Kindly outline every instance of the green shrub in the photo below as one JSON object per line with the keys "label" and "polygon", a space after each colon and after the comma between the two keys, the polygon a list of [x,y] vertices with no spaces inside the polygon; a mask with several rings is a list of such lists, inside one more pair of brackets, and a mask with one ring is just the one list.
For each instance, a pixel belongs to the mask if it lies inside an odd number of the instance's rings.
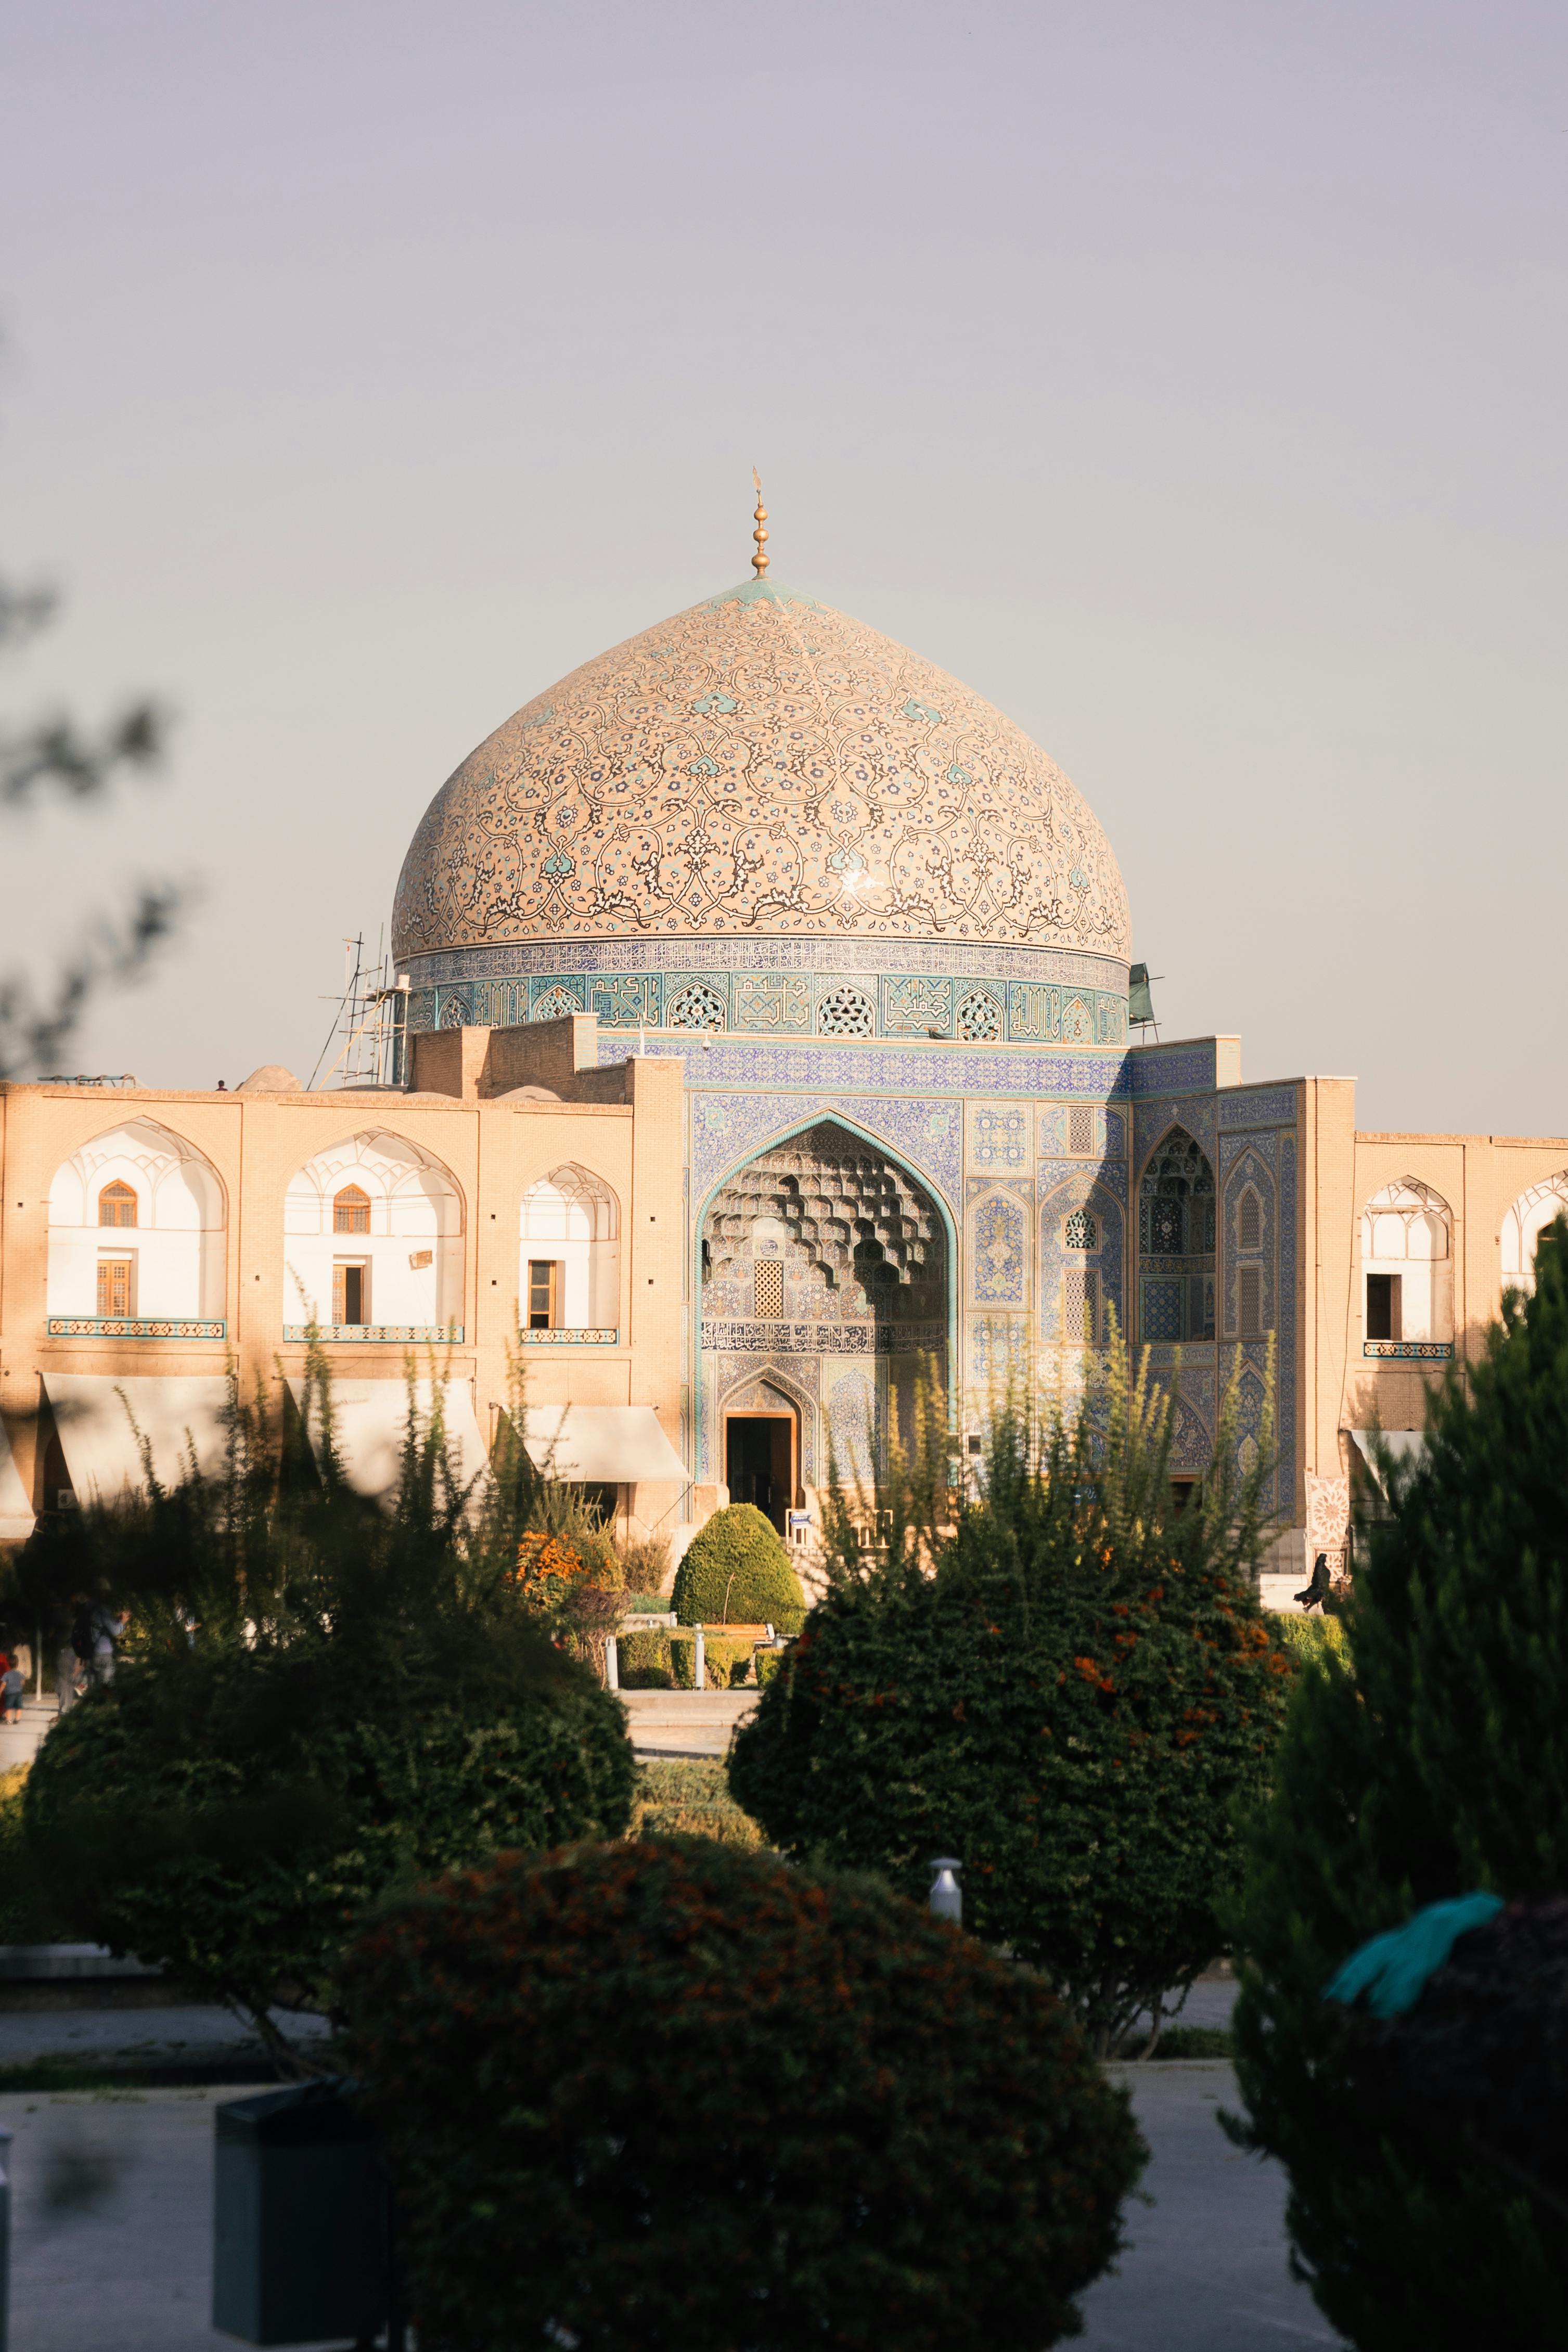
{"label": "green shrub", "polygon": [[786,1654],[785,1651],[763,1649],[754,1652],[754,1664],[759,1685],[766,1685],[776,1675],[784,1663]]}
{"label": "green shrub", "polygon": [[1422,1906],[1486,1887],[1511,1901],[1561,1895],[1568,1884],[1568,1228],[1559,1220],[1539,1244],[1533,1297],[1508,1300],[1481,1357],[1433,1397],[1422,1455],[1388,1470],[1389,1517],[1373,1527],[1348,1612],[1349,1644],[1299,1678],[1268,1804],[1253,1822],[1245,1895],[1237,1925],[1238,2073],[1250,2116],[1248,2144],[1282,2158],[1291,2177],[1288,2220],[1299,2259],[1329,2320],[1364,2352],[1452,2351],[1495,2340],[1533,2346],[1568,2342],[1568,2229],[1481,2145],[1394,2105],[1369,2129],[1341,2011],[1321,1994],[1349,1954]]}
{"label": "green shrub", "polygon": [[31,1944],[68,1940],[68,1929],[50,1901],[38,1867],[26,1845],[24,1817],[24,1793],[28,1773],[27,1765],[18,1765],[0,1773],[0,1943]]}
{"label": "green shrub", "polygon": [[1266,1612],[1265,1621],[1275,1646],[1285,1652],[1298,1667],[1321,1661],[1327,1653],[1343,1662],[1347,1647],[1347,1623],[1343,1614],[1328,1615],[1289,1612]]}
{"label": "green shrub", "polygon": [[692,1539],[677,1570],[671,1606],[682,1624],[773,1623],[782,1634],[796,1633],[805,1616],[805,1599],[784,1545],[767,1518],[751,1504],[732,1505],[715,1513]]}
{"label": "green shrub", "polygon": [[391,1905],[358,1941],[342,1976],[349,2060],[384,2132],[404,2197],[410,2294],[425,2342],[482,2352],[567,2342],[634,2352],[789,2352],[816,2342],[848,2352],[985,2352],[1052,2344],[1078,2323],[1072,2301],[1118,2251],[1120,2207],[1143,2155],[1124,2101],[1089,2059],[1068,2017],[1038,1981],[869,1881],[798,1868],[704,1839],[678,1839],[498,1860]]}
{"label": "green shrub", "polygon": [[666,1629],[649,1628],[621,1633],[616,1641],[619,1679],[623,1688],[666,1688],[674,1686],[669,1634]]}
{"label": "green shrub", "polygon": [[1021,1422],[1005,1412],[994,1422],[984,1505],[967,1509],[951,1543],[926,1528],[923,1552],[897,1538],[897,1502],[884,1554],[862,1562],[836,1517],[834,1579],[731,1748],[731,1788],[784,1853],[879,1871],[914,1900],[925,1895],[932,1855],[963,1857],[966,1925],[1042,1969],[1079,2011],[1098,2051],[1113,2053],[1156,1998],[1188,1983],[1225,1944],[1222,1912],[1239,1877],[1240,1844],[1231,1808],[1265,1786],[1291,1669],[1268,1639],[1251,1581],[1266,1459],[1244,1479],[1231,1474],[1235,1402],[1227,1402],[1216,1448],[1220,1466],[1203,1495],[1178,1513],[1171,1504],[1168,1404],[1133,1382],[1119,1352],[1103,1429],[1082,1418],[1071,1438],[1059,1429],[1031,1468]]}
{"label": "green shrub", "polygon": [[639,1767],[637,1797],[628,1835],[634,1838],[689,1834],[712,1837],[728,1843],[755,1848],[763,1843],[759,1826],[733,1802],[721,1759],[644,1759]]}
{"label": "green shrub", "polygon": [[[731,1638],[708,1633],[704,1630],[705,1689],[729,1689],[734,1667],[742,1662],[749,1670],[753,1647],[751,1637]],[[695,1662],[695,1633],[677,1632],[667,1635],[675,1685],[687,1690],[694,1687]]]}
{"label": "green shrub", "polygon": [[51,1730],[28,1777],[23,1806],[28,1847],[55,1905],[76,1933],[167,1965],[208,1998],[247,2009],[276,2049],[270,2008],[316,2002],[356,1914],[394,1881],[475,1860],[496,1849],[622,1830],[628,1817],[636,1771],[621,1707],[526,1605],[515,1570],[532,1473],[499,1455],[481,1511],[471,1514],[447,1464],[439,1425],[412,1422],[400,1494],[387,1511],[351,1492],[328,1450],[323,1475],[286,1456],[280,1483],[255,1425],[236,1411],[234,1453],[224,1477],[188,1476],[135,1505],[73,1515],[85,1588],[135,1592],[141,1626],[110,1685],[95,1690]]}

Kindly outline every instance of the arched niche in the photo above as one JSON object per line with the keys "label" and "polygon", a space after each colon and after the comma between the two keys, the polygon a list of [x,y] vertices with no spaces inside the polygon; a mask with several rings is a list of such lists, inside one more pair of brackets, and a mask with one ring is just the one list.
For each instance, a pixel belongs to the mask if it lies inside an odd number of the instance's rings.
{"label": "arched niche", "polygon": [[226,1195],[213,1165],[188,1141],[151,1119],[137,1117],[113,1127],[79,1147],[56,1171],[49,1192],[47,1311],[51,1318],[176,1320],[223,1318],[225,1308]]}
{"label": "arched niche", "polygon": [[525,1191],[519,1207],[519,1326],[525,1334],[551,1330],[615,1329],[619,1324],[618,1202],[604,1180],[576,1163],[564,1163]]}
{"label": "arched niche", "polygon": [[285,1328],[290,1331],[313,1319],[327,1332],[352,1338],[372,1330],[433,1337],[462,1328],[463,1213],[461,1195],[449,1170],[419,1146],[386,1130],[366,1130],[328,1147],[297,1171],[286,1190],[284,1212],[286,1273]]}
{"label": "arched niche", "polygon": [[1145,1165],[1139,1191],[1139,1334],[1143,1342],[1206,1341],[1215,1339],[1215,1187],[1212,1165],[1196,1139],[1177,1124],[1167,1130]]}
{"label": "arched niche", "polygon": [[[910,1427],[922,1362],[931,1364],[938,1386],[946,1389],[951,1276],[948,1227],[934,1195],[885,1148],[832,1118],[823,1118],[763,1150],[724,1180],[706,1207],[700,1229],[704,1460],[723,1478],[731,1451],[725,1397],[738,1375],[763,1357],[794,1370],[799,1393],[817,1400],[823,1422],[820,1442],[803,1438],[803,1454],[815,1450],[822,1477],[828,1433],[863,1428],[868,1412],[878,1431]],[[845,1436],[844,1473],[860,1478],[870,1466]],[[866,1412],[847,1402],[863,1392]]]}
{"label": "arched niche", "polygon": [[1520,1195],[1503,1216],[1500,1237],[1501,1277],[1503,1285],[1528,1294],[1533,1292],[1535,1281],[1534,1256],[1541,1234],[1558,1215],[1568,1214],[1568,1171],[1562,1171],[1534,1185]]}
{"label": "arched niche", "polygon": [[1384,1187],[1363,1207],[1359,1225],[1364,1338],[1368,1345],[1451,1344],[1453,1336],[1453,1220],[1448,1203],[1430,1185],[1409,1176]]}

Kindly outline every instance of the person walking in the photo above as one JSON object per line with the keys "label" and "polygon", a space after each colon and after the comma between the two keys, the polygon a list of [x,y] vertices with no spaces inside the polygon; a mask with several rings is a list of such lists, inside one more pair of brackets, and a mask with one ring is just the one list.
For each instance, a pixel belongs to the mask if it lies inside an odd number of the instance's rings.
{"label": "person walking", "polygon": [[26,1685],[26,1675],[14,1656],[0,1681],[0,1718],[20,1723]]}

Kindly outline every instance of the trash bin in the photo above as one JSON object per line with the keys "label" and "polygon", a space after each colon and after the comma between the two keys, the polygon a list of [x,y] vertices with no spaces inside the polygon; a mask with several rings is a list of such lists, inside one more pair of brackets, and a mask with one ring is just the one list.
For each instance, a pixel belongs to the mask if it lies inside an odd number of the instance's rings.
{"label": "trash bin", "polygon": [[216,2113],[213,2325],[216,2330],[258,2347],[313,2344],[334,2338],[368,2342],[385,2322],[387,2301],[386,2200],[377,2132],[353,2111],[342,2079],[331,2078],[226,2103]]}

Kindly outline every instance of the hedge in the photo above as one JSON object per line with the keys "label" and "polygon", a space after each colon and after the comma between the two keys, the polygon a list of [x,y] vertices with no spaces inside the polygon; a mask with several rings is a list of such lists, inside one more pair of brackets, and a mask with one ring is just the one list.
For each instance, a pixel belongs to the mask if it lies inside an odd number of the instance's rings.
{"label": "hedge", "polygon": [[773,1623],[781,1633],[795,1633],[805,1618],[805,1599],[784,1545],[768,1519],[752,1505],[732,1505],[715,1513],[694,1537],[678,1569],[672,1599],[674,1612],[682,1624]]}
{"label": "hedge", "polygon": [[1079,2328],[1074,2299],[1117,2253],[1121,2208],[1144,2158],[1123,2092],[1107,2084],[1064,2010],[1037,1979],[869,1880],[818,1871],[698,1837],[500,1857],[390,1905],[358,1940],[341,1978],[347,2058],[384,2134],[402,2197],[410,2293],[423,2343],[476,2352],[580,2344],[596,2352],[786,2352],[815,2344],[847,2352],[1035,2352]]}

